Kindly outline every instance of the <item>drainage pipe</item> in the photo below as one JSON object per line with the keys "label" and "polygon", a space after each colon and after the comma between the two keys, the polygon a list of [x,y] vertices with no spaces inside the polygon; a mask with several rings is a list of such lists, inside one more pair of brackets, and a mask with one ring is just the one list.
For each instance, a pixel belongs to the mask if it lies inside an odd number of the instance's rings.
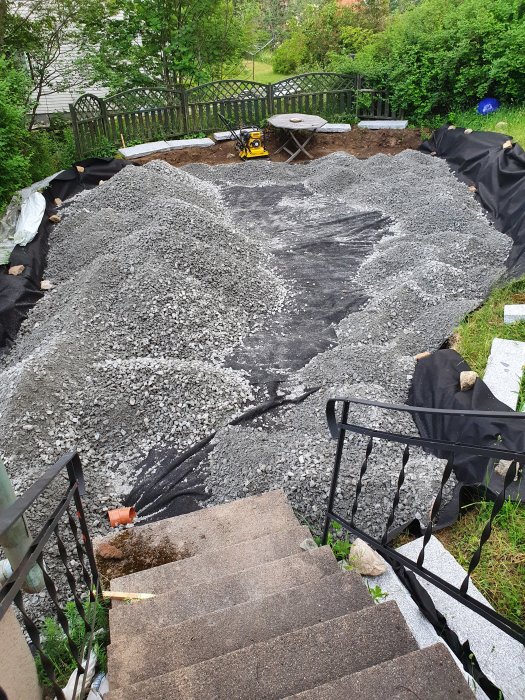
{"label": "drainage pipe", "polygon": [[[24,516],[22,516],[5,532],[0,537],[0,544],[7,559],[0,561],[0,585],[4,583],[17,568],[33,542]],[[0,513],[4,511],[17,500],[3,461],[0,457]],[[23,587],[26,592],[33,593],[41,591],[44,587],[43,574],[39,565],[35,564],[28,573]]]}

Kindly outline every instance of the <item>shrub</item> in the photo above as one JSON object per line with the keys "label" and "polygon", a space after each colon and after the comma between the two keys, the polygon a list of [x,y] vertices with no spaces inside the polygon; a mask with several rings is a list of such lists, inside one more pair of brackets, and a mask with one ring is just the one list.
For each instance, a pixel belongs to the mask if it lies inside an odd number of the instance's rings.
{"label": "shrub", "polygon": [[375,37],[370,44],[356,55],[355,68],[371,78],[378,86],[388,89],[395,108],[402,109],[414,120],[423,120],[431,116],[471,106],[485,96],[492,95],[504,102],[522,101],[525,87],[525,0],[423,0],[420,4],[394,17],[387,29]]}
{"label": "shrub", "polygon": [[274,51],[272,61],[272,68],[275,73],[288,74],[297,72],[306,60],[306,40],[304,34],[300,31],[296,31],[287,39]]}

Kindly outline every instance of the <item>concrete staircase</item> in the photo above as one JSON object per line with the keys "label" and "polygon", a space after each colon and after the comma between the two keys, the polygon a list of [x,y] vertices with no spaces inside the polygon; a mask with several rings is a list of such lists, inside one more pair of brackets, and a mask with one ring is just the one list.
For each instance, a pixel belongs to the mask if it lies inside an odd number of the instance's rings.
{"label": "concrete staircase", "polygon": [[110,691],[105,700],[232,700],[323,699],[388,700],[441,700],[473,698],[471,691],[445,647],[441,643],[420,651],[394,601],[375,605],[358,575],[340,569],[329,547],[306,550],[300,546],[311,539],[308,529],[300,525],[282,492],[276,491],[140,527],[151,541],[169,539],[171,543],[192,554],[188,558],[113,580],[111,590],[157,594],[152,599],[131,603],[114,603],[110,615],[111,644],[107,653]]}

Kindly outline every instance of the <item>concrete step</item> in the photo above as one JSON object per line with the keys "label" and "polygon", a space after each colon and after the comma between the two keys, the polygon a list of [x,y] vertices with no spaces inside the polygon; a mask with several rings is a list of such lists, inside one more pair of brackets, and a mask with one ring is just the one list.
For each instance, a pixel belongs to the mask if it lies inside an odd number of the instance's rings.
{"label": "concrete step", "polygon": [[396,604],[388,603],[367,607],[359,611],[266,641],[257,643],[234,652],[109,692],[105,700],[128,700],[131,696],[143,700],[240,700],[275,700],[315,687],[342,676],[351,674],[415,650],[417,646]]}
{"label": "concrete step", "polygon": [[286,698],[284,700],[366,700],[384,700],[388,698],[399,700],[447,700],[473,700],[474,695],[444,644],[437,644],[402,656],[323,685]]}
{"label": "concrete step", "polygon": [[158,594],[166,592],[175,586],[191,586],[201,582],[208,582],[271,561],[286,557],[303,551],[300,546],[306,540],[312,540],[309,528],[298,525],[297,526],[263,536],[255,541],[251,540],[234,544],[224,548],[213,550],[191,557],[111,580],[111,589],[115,591],[146,592]]}
{"label": "concrete step", "polygon": [[112,689],[131,684],[240,649],[251,644],[275,637],[371,606],[373,601],[359,575],[348,572],[339,572],[325,578],[260,599],[196,618],[192,618],[180,624],[144,634],[137,634],[130,637],[125,644],[111,644],[108,649],[108,662]]}
{"label": "concrete step", "polygon": [[335,557],[328,546],[266,563],[207,583],[202,583],[189,587],[177,587],[152,599],[119,606],[110,611],[110,627],[112,642],[122,636],[129,637],[130,633],[136,634],[137,630],[158,629],[181,622],[186,619],[263,597],[331,575],[339,570]]}
{"label": "concrete step", "polygon": [[[167,542],[188,557],[209,551],[224,548],[239,542],[251,540],[298,525],[298,521],[284,494],[280,489],[218,506],[208,508],[136,527],[136,532],[148,538],[152,547],[165,546]],[[114,533],[95,540],[96,549],[102,543],[113,541]]]}

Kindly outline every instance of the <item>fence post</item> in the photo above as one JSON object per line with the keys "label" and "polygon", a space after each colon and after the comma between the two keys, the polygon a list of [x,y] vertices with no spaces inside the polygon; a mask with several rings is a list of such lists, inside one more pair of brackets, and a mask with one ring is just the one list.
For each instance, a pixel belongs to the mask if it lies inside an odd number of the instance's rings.
{"label": "fence post", "polygon": [[182,116],[183,128],[184,135],[189,133],[189,112],[187,94],[186,90],[183,87],[180,93],[181,107]]}
{"label": "fence post", "polygon": [[101,115],[103,132],[107,139],[110,140],[110,131],[105,100],[103,98],[99,98],[99,106]]}
{"label": "fence post", "polygon": [[76,152],[78,157],[81,158],[82,156],[82,152],[79,133],[78,128],[78,124],[77,117],[74,104],[69,103],[69,109],[71,118],[71,122],[74,139]]}
{"label": "fence post", "polygon": [[273,107],[273,84],[269,83],[271,84],[267,84],[267,96],[268,112],[268,116],[272,115],[274,110]]}

